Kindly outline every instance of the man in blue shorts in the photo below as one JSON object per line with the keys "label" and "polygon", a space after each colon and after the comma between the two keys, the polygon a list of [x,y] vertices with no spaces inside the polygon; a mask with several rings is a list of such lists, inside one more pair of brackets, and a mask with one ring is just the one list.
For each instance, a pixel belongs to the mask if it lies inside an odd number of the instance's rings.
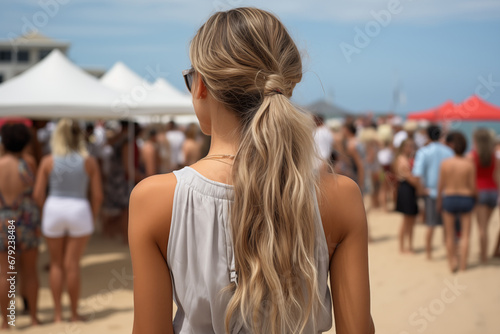
{"label": "man in blue shorts", "polygon": [[441,213],[437,211],[436,205],[438,181],[440,168],[442,161],[453,156],[453,152],[450,148],[439,142],[441,135],[441,128],[436,125],[432,125],[427,128],[427,133],[430,143],[417,151],[412,172],[417,177],[419,177],[421,182],[427,191],[427,195],[425,198],[425,219],[427,227],[426,238],[426,250],[427,258],[431,260],[432,248],[432,239],[435,226],[442,225]]}

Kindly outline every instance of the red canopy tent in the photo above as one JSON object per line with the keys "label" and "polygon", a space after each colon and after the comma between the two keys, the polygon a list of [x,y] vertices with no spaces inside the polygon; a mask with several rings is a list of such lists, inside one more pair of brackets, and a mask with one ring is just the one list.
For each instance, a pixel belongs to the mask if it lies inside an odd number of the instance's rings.
{"label": "red canopy tent", "polygon": [[450,112],[444,115],[445,119],[453,120],[474,121],[500,121],[500,108],[485,101],[475,95],[473,95],[458,105]]}
{"label": "red canopy tent", "polygon": [[4,124],[15,123],[21,123],[27,126],[27,127],[31,127],[32,125],[32,121],[29,119],[21,117],[8,117],[6,118],[0,118],[0,129]]}
{"label": "red canopy tent", "polygon": [[408,114],[408,119],[415,120],[427,120],[432,122],[436,122],[446,118],[445,115],[451,113],[455,107],[454,103],[449,100],[441,105],[436,107],[429,110],[419,112],[415,112]]}

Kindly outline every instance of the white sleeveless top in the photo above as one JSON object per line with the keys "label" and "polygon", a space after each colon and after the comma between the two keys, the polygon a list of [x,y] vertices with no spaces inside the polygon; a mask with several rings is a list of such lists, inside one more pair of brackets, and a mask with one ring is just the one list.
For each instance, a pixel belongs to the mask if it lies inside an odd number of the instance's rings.
{"label": "white sleeveless top", "polygon": [[[225,312],[230,296],[230,292],[221,293],[232,281],[238,281],[234,266],[229,209],[233,199],[233,186],[208,179],[189,166],[173,172],[177,179],[174,197],[171,224],[167,252],[167,260],[171,275],[174,300],[178,308],[173,324],[174,333],[191,334],[225,334]],[[315,324],[310,321],[303,333],[322,333],[328,331],[332,325],[331,295],[327,284],[329,265],[329,254],[317,203],[315,198],[317,215],[316,224],[317,243],[315,248],[319,290],[324,308],[317,311]],[[231,333],[248,333],[237,320],[231,329]]]}

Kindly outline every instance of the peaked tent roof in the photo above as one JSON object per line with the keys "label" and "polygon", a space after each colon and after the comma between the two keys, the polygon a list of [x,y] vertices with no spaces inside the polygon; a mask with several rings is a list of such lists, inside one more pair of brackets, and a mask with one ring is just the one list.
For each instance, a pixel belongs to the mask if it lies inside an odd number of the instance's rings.
{"label": "peaked tent roof", "polygon": [[432,108],[428,110],[417,112],[413,112],[408,114],[408,119],[417,120],[425,120],[435,122],[439,121],[445,118],[448,114],[452,113],[455,107],[454,103],[450,99],[442,104],[436,107]]}
{"label": "peaked tent roof", "polygon": [[116,92],[104,86],[95,78],[81,69],[70,61],[59,50],[55,49],[48,56],[28,70],[0,85],[0,116],[20,116],[43,119],[62,117],[87,118],[116,118],[121,117],[113,107],[118,97]]}
{"label": "peaked tent roof", "polygon": [[188,96],[177,89],[166,80],[163,78],[159,78],[153,83],[153,88],[165,93],[170,94],[176,96]]}
{"label": "peaked tent roof", "polygon": [[[192,102],[192,98],[190,95],[182,93],[174,87],[163,78],[159,78],[153,85],[151,90],[146,97],[142,105],[146,108],[156,110],[156,114],[168,114],[167,110],[171,110],[175,111],[175,114],[185,114],[194,115],[194,110]],[[142,112],[138,113],[142,115]]]}
{"label": "peaked tent roof", "polygon": [[152,85],[146,80],[142,78],[121,62],[117,62],[100,80],[104,85],[121,93],[117,107],[118,109],[127,114],[132,111],[134,116],[147,115],[181,115],[183,114],[194,115],[194,111],[191,96],[182,93],[176,89],[165,80],[160,78]]}
{"label": "peaked tent roof", "polygon": [[473,95],[458,105],[456,107],[453,112],[447,115],[446,119],[469,121],[500,121],[500,107],[491,104],[483,100],[477,96]]}
{"label": "peaked tent roof", "polygon": [[454,105],[451,101],[448,101],[442,105],[430,110],[416,113],[410,113],[408,116],[409,119],[423,119],[431,121],[453,120],[470,121],[500,121],[500,107],[495,106],[483,100],[474,94],[458,105]]}
{"label": "peaked tent roof", "polygon": [[121,93],[134,93],[134,89],[141,89],[141,87],[147,90],[151,90],[152,88],[148,81],[142,78],[134,72],[123,63],[119,61],[113,65],[111,69],[106,72],[100,79],[101,83],[106,86],[112,89]]}

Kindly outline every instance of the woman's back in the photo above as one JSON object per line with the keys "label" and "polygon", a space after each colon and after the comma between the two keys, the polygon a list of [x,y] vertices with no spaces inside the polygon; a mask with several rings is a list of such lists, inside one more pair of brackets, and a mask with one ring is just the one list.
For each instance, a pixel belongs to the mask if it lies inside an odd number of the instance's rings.
{"label": "woman's back", "polygon": [[[174,296],[178,309],[174,323],[175,333],[225,333],[224,315],[231,293],[222,291],[233,282],[237,283],[237,276],[234,261],[234,251],[232,246],[229,208],[233,198],[232,186],[208,179],[190,166],[174,172],[177,180],[175,191],[167,253],[167,259],[172,277]],[[317,242],[315,248],[315,256],[318,273],[318,284],[325,308],[316,313],[315,330],[311,321],[306,328],[307,333],[326,332],[331,326],[332,320],[331,311],[331,297],[327,282],[329,266],[329,254],[318,207],[317,212],[316,226]],[[231,332],[240,333],[242,323],[235,324]]]}
{"label": "woman's back", "polygon": [[7,251],[7,247],[8,243],[7,239],[9,228],[9,221],[14,220],[16,237],[15,241],[17,249],[22,250],[35,249],[38,245],[38,240],[40,216],[40,211],[33,198],[32,193],[34,181],[34,171],[35,161],[30,157],[20,158],[10,155],[0,158],[0,234],[2,237],[0,240],[0,251]]}
{"label": "woman's back", "polygon": [[85,158],[80,153],[72,152],[63,156],[54,155],[52,167],[49,178],[49,195],[54,196],[62,197],[87,198],[89,180],[87,172],[85,168]]}
{"label": "woman's back", "polygon": [[[169,316],[172,312],[172,303],[168,298],[174,298],[178,304],[174,330],[166,333],[183,333],[180,328],[189,332],[191,326],[203,326],[216,333],[225,316],[220,313],[227,305],[227,297],[222,296],[219,304],[213,304],[216,289],[226,287],[231,281],[230,245],[227,241],[227,211],[230,171],[225,168],[208,168],[201,162],[178,172],[153,176],[141,182],[134,190],[131,196],[130,220],[132,224],[129,231],[134,272],[142,273],[134,276],[135,305],[141,305],[143,300],[151,305],[143,312],[141,307],[136,308],[135,326],[153,333],[157,329],[173,326]],[[369,313],[369,286],[365,279],[367,275],[367,240],[366,219],[361,194],[357,185],[347,177],[322,172],[319,181],[320,187],[317,200],[322,226],[317,230],[323,234],[317,239],[326,241],[328,253],[318,246],[320,252],[316,258],[322,267],[326,257],[330,277],[331,295],[327,298],[324,294],[328,315],[322,310],[318,318],[318,328],[328,323],[331,312],[330,302],[335,306],[336,324],[337,331],[364,328],[365,324],[358,321],[359,315]],[[328,292],[327,281],[319,266],[318,282],[320,290]],[[264,305],[263,314],[269,316]],[[332,295],[337,297],[331,301]]]}
{"label": "woman's back", "polygon": [[495,164],[496,160],[494,152],[490,155],[492,156],[489,164],[485,166],[481,165],[481,164],[478,152],[475,150],[471,151],[476,170],[476,174],[477,186],[479,190],[485,190],[496,189],[497,187],[494,177],[495,168]]}
{"label": "woman's back", "polygon": [[[0,195],[5,203],[3,205],[11,205],[22,195],[27,192],[31,191],[34,182],[33,171],[34,161],[29,165],[24,159],[15,157],[11,155],[4,155],[0,160]],[[0,203],[0,210],[2,206]]]}

